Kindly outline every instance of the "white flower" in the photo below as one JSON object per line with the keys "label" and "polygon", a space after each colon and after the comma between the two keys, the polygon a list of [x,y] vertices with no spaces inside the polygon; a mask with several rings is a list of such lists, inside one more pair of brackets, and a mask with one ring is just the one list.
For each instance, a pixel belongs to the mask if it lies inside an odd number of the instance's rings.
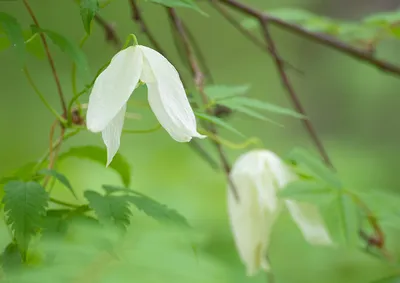
{"label": "white flower", "polygon": [[119,148],[127,102],[140,80],[147,84],[148,92],[148,100],[151,108],[160,123],[173,139],[179,142],[189,142],[193,137],[204,138],[205,136],[199,134],[196,129],[196,120],[186,95],[182,82],[176,69],[165,57],[153,49],[139,45],[127,48],[117,53],[112,59],[109,65],[97,78],[94,84],[89,100],[87,115],[87,128],[93,132],[102,132],[102,137],[107,148],[107,167],[112,160]]}
{"label": "white flower", "polygon": [[268,271],[270,267],[267,258],[267,251],[273,226],[279,214],[286,204],[290,214],[307,241],[313,244],[328,245],[332,242],[317,208],[310,204],[278,199],[277,194],[278,190],[283,189],[288,183],[297,180],[296,174],[274,153],[266,150],[254,150],[243,155],[237,160],[232,169],[230,176],[233,184],[238,192],[239,198],[238,202],[228,186],[228,208],[231,227],[238,252],[243,263],[246,267],[248,276],[253,276],[261,269]]}

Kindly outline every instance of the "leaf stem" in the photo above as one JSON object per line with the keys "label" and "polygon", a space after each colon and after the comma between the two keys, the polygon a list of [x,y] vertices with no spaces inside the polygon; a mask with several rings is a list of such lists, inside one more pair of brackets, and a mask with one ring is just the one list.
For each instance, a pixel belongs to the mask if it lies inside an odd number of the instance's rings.
{"label": "leaf stem", "polygon": [[36,85],[28,70],[29,69],[25,66],[23,69],[23,71],[30,85],[43,103],[48,109],[57,119],[60,123],[65,124],[66,122],[66,120],[52,107],[46,99],[45,97],[40,91]]}

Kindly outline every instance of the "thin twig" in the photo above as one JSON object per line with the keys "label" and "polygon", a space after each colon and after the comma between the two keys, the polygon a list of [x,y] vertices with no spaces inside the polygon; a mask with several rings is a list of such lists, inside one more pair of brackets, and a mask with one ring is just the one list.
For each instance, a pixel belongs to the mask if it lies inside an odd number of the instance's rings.
{"label": "thin twig", "polygon": [[98,15],[95,15],[94,19],[97,24],[103,28],[105,36],[106,41],[111,42],[112,42],[115,47],[119,49],[120,47],[121,49],[121,41],[116,32],[113,26],[97,14]]}
{"label": "thin twig", "polygon": [[[267,47],[265,43],[256,36],[254,35],[245,28],[231,15],[229,13],[218,1],[219,0],[211,0],[210,2],[213,7],[235,28],[243,35],[256,45],[258,47],[264,51]],[[298,68],[294,66],[290,63],[282,59],[281,61],[283,61],[285,65],[286,66],[301,74],[303,74],[303,72]]]}
{"label": "thin twig", "polygon": [[129,0],[129,1],[131,8],[131,13],[133,21],[135,21],[140,27],[142,32],[146,34],[149,40],[154,47],[159,52],[165,56],[165,53],[156,39],[150,31],[142,16],[141,11],[135,0]]}
{"label": "thin twig", "polygon": [[254,17],[259,20],[266,20],[271,23],[288,30],[303,37],[332,48],[357,59],[368,63],[385,72],[398,76],[400,76],[400,67],[387,61],[376,58],[369,50],[366,50],[355,47],[325,34],[310,31],[298,25],[291,23],[269,14],[258,10],[248,5],[235,0],[217,0],[220,2],[247,15]]}
{"label": "thin twig", "polygon": [[[193,53],[191,45],[181,20],[180,19],[173,8],[168,8],[168,13],[175,26],[175,27],[179,34],[185,49],[185,52],[191,67],[192,76],[197,89],[199,91],[203,104],[206,105],[209,103],[208,98],[204,91],[204,75],[201,70],[196,58]],[[222,147],[218,142],[213,142],[217,149],[219,156],[221,162],[226,176],[233,194],[236,200],[239,201],[239,196],[237,190],[230,177],[230,165]],[[210,124],[210,130],[214,135],[218,135],[216,127],[212,124]],[[212,115],[212,113],[209,114]]]}
{"label": "thin twig", "polygon": [[[61,132],[59,140],[54,146],[53,140],[56,127],[59,125],[58,120],[56,120],[52,125],[52,126],[50,130],[50,137],[49,156],[49,160],[48,169],[51,170],[53,169],[57,158],[59,149],[64,139],[65,129],[62,125],[61,128]],[[43,184],[44,189],[47,185],[49,181],[51,176],[49,174],[45,179],[43,183]]]}
{"label": "thin twig", "polygon": [[[50,65],[54,79],[56,83],[57,88],[63,111],[64,115],[65,114],[67,113],[67,109],[66,104],[61,85],[55,66],[54,61],[51,55],[47,42],[45,35],[41,32],[40,33],[41,40],[42,42],[45,50],[46,56]],[[25,6],[33,21],[36,26],[40,29],[39,23],[36,17],[27,0],[23,0]]]}
{"label": "thin twig", "polygon": [[[306,112],[303,107],[285,71],[284,64],[279,55],[269,31],[268,21],[261,19],[260,22],[265,40],[268,46],[268,50],[272,56],[280,76],[283,84],[292,101],[297,112],[305,116],[307,116]],[[325,163],[332,168],[334,167],[328,155],[313,126],[309,119],[302,119],[302,122],[307,131],[318,150]]]}

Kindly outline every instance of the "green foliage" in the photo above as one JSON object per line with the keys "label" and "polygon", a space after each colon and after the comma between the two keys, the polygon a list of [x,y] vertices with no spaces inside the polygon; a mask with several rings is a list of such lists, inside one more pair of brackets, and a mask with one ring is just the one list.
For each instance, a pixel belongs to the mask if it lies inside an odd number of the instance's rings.
{"label": "green foliage", "polygon": [[335,188],[339,189],[343,187],[339,178],[317,158],[313,157],[310,153],[305,150],[301,148],[294,148],[290,153],[288,157],[294,163],[300,165],[296,168],[299,170],[302,170],[303,174],[309,175],[322,181]]}
{"label": "green foliage", "polygon": [[76,65],[78,70],[79,74],[85,78],[89,76],[89,68],[86,57],[85,53],[79,48],[80,47],[68,39],[64,36],[56,32],[46,29],[41,29],[36,26],[32,25],[31,27],[33,32],[43,33],[49,37],[53,43],[59,47],[62,51],[69,55]]}
{"label": "green foliage", "polygon": [[282,126],[280,124],[264,116],[256,111],[254,110],[261,110],[276,114],[288,116],[301,119],[305,119],[306,117],[290,109],[248,97],[244,96],[251,90],[249,85],[236,86],[216,85],[206,86],[205,92],[211,98],[211,103],[223,105],[231,109],[244,114],[250,117],[269,122]]}
{"label": "green foliage", "polygon": [[26,259],[26,253],[31,237],[36,234],[41,227],[42,219],[45,214],[48,200],[48,195],[44,188],[40,184],[33,182],[11,181],[5,185],[4,189],[5,193],[3,200],[4,208],[7,218],[7,224],[11,226],[18,247],[24,260]]}
{"label": "green foliage", "polygon": [[80,3],[80,12],[85,30],[89,35],[91,31],[91,25],[92,21],[99,9],[99,1],[97,0],[81,0]]}
{"label": "green foliage", "polygon": [[108,194],[116,193],[120,192],[125,193],[130,195],[126,196],[127,200],[137,208],[148,216],[160,222],[160,223],[173,224],[185,227],[191,227],[186,219],[186,218],[176,211],[139,192],[132,190],[108,185],[104,185],[103,188]]}
{"label": "green foliage", "polygon": [[[71,157],[76,157],[82,159],[87,159],[99,163],[103,166],[106,162],[106,149],[94,146],[83,146],[81,147],[73,147],[68,152],[62,153],[59,157],[60,160]],[[121,154],[117,153],[109,167],[115,171],[119,174],[124,185],[128,187],[131,181],[131,171],[130,166],[125,158]]]}
{"label": "green foliage", "polygon": [[400,283],[400,276],[398,275],[394,275],[396,276],[392,276],[370,282],[371,283]]}
{"label": "green foliage", "polygon": [[203,15],[207,16],[207,14],[199,8],[199,7],[195,2],[194,0],[146,0],[153,3],[160,4],[167,7],[176,8],[176,7],[189,8],[195,10]]}
{"label": "green foliage", "polygon": [[12,48],[14,49],[17,54],[18,58],[21,63],[23,63],[25,59],[25,54],[26,52],[24,38],[22,29],[17,20],[17,19],[10,15],[3,12],[0,12],[0,26],[7,36],[9,40],[11,43]]}
{"label": "green foliage", "polygon": [[208,122],[210,122],[225,129],[242,137],[245,137],[242,133],[226,122],[223,119],[213,116],[203,113],[196,111],[195,114],[197,117]]}
{"label": "green foliage", "polygon": [[54,170],[48,169],[43,169],[37,172],[40,175],[47,175],[55,178],[60,182],[72,193],[75,198],[77,197],[75,192],[66,176]]}
{"label": "green foliage", "polygon": [[127,197],[123,196],[107,195],[100,195],[99,193],[92,191],[85,191],[85,197],[89,200],[89,205],[95,212],[100,222],[107,226],[110,225],[115,226],[124,231],[130,223],[131,212],[128,205]]}
{"label": "green foliage", "polygon": [[[317,15],[305,10],[285,8],[285,9],[270,10],[265,12],[272,16],[290,23],[297,24],[310,31],[323,33],[340,38],[342,40],[349,41],[355,43],[363,43],[368,44],[371,42],[378,43],[375,41],[380,41],[386,38],[395,38],[400,39],[400,29],[399,25],[400,15],[400,10],[369,15],[358,21],[352,22],[334,19]],[[243,28],[252,29],[258,27],[259,23],[254,18],[249,18],[242,21]]]}
{"label": "green foliage", "polygon": [[355,247],[358,243],[358,234],[360,226],[361,220],[360,222],[359,212],[357,207],[353,201],[350,196],[343,194],[338,194],[339,211],[340,219],[345,240],[346,244],[350,246]]}
{"label": "green foliage", "polygon": [[278,196],[286,199],[290,199],[298,201],[308,202],[313,203],[320,205],[325,205],[333,201],[337,194],[337,191],[322,183],[317,182],[309,180],[298,180],[290,183],[282,190],[278,194]]}

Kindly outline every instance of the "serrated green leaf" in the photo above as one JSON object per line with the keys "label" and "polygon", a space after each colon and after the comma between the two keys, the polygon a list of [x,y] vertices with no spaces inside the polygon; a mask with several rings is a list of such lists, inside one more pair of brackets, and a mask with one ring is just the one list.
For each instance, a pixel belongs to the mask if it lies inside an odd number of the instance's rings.
{"label": "serrated green leaf", "polygon": [[134,205],[138,209],[161,223],[174,224],[185,227],[190,227],[189,223],[184,216],[183,216],[175,210],[170,208],[165,205],[160,203],[153,199],[137,191],[125,188],[121,188],[116,186],[106,185],[101,186],[109,193],[113,193],[120,192],[129,194],[128,201]]}
{"label": "serrated green leaf", "polygon": [[85,191],[84,195],[89,202],[89,206],[94,210],[100,222],[106,225],[114,225],[122,230],[126,230],[127,226],[130,224],[130,220],[131,212],[129,208],[128,197],[126,196],[105,195],[105,196],[93,191]]}
{"label": "serrated green leaf", "polygon": [[167,7],[176,8],[176,7],[189,8],[195,10],[205,16],[208,16],[204,11],[200,9],[200,7],[196,4],[194,0],[146,0],[148,1],[156,4],[160,4]]}
{"label": "serrated green leaf", "polygon": [[99,9],[99,1],[97,0],[81,0],[80,3],[80,12],[85,30],[89,35],[91,31],[91,23],[92,21]]}
{"label": "serrated green leaf", "polygon": [[291,151],[289,155],[289,159],[293,160],[300,166],[304,166],[308,173],[313,175],[312,176],[321,180],[325,182],[334,188],[340,189],[343,187],[341,182],[339,178],[328,168],[318,159],[314,157],[307,151],[301,148],[296,148]]}
{"label": "serrated green leaf", "polygon": [[358,239],[359,226],[360,222],[358,216],[358,210],[352,199],[348,195],[342,194],[338,194],[338,203],[342,229],[347,245],[353,247],[357,245]]}
{"label": "serrated green leaf", "polygon": [[239,85],[235,86],[221,85],[207,85],[204,90],[207,95],[208,96],[212,99],[216,101],[232,98],[242,95],[246,94],[250,89],[250,85]]}
{"label": "serrated green leaf", "polygon": [[85,54],[78,46],[62,35],[51,30],[38,28],[37,26],[32,25],[31,27],[33,32],[41,32],[47,35],[52,41],[56,45],[64,52],[69,55],[76,65],[78,71],[81,76],[85,77],[89,77],[89,68]]}
{"label": "serrated green leaf", "polygon": [[3,12],[0,12],[0,26],[7,36],[9,40],[11,43],[12,48],[16,51],[19,61],[23,64],[25,60],[25,51],[26,53],[25,45],[22,28],[21,27],[18,22],[17,19],[10,15]]}
{"label": "serrated green leaf", "polygon": [[225,129],[242,137],[246,137],[243,134],[232,126],[221,119],[204,113],[199,112],[195,112],[195,115],[199,118],[212,123]]}
{"label": "serrated green leaf", "polygon": [[316,204],[325,204],[333,201],[337,194],[337,190],[333,190],[333,189],[326,186],[326,185],[315,182],[309,181],[304,181],[300,180],[296,181],[290,183],[282,190],[278,192],[278,196],[282,198],[295,200],[298,201],[308,202]]}
{"label": "serrated green leaf", "polygon": [[[92,146],[85,146],[81,147],[75,147],[64,153],[59,156],[59,161],[69,157],[75,157],[79,158],[86,159],[99,163],[102,165],[106,165],[106,149],[98,147]],[[117,172],[120,176],[125,187],[129,187],[131,179],[130,170],[130,166],[126,160],[121,154],[117,153],[109,167]]]}
{"label": "serrated green leaf", "polygon": [[54,170],[50,169],[43,169],[37,172],[40,175],[46,175],[51,176],[55,178],[59,181],[72,193],[75,198],[77,198],[77,196],[69,181],[66,176]]}
{"label": "serrated green leaf", "polygon": [[11,181],[4,186],[5,195],[3,199],[4,208],[7,218],[7,223],[12,229],[18,247],[24,260],[26,259],[26,252],[31,238],[42,226],[43,217],[46,213],[46,208],[48,204],[48,200],[49,196],[45,190],[40,184],[33,182]]}

